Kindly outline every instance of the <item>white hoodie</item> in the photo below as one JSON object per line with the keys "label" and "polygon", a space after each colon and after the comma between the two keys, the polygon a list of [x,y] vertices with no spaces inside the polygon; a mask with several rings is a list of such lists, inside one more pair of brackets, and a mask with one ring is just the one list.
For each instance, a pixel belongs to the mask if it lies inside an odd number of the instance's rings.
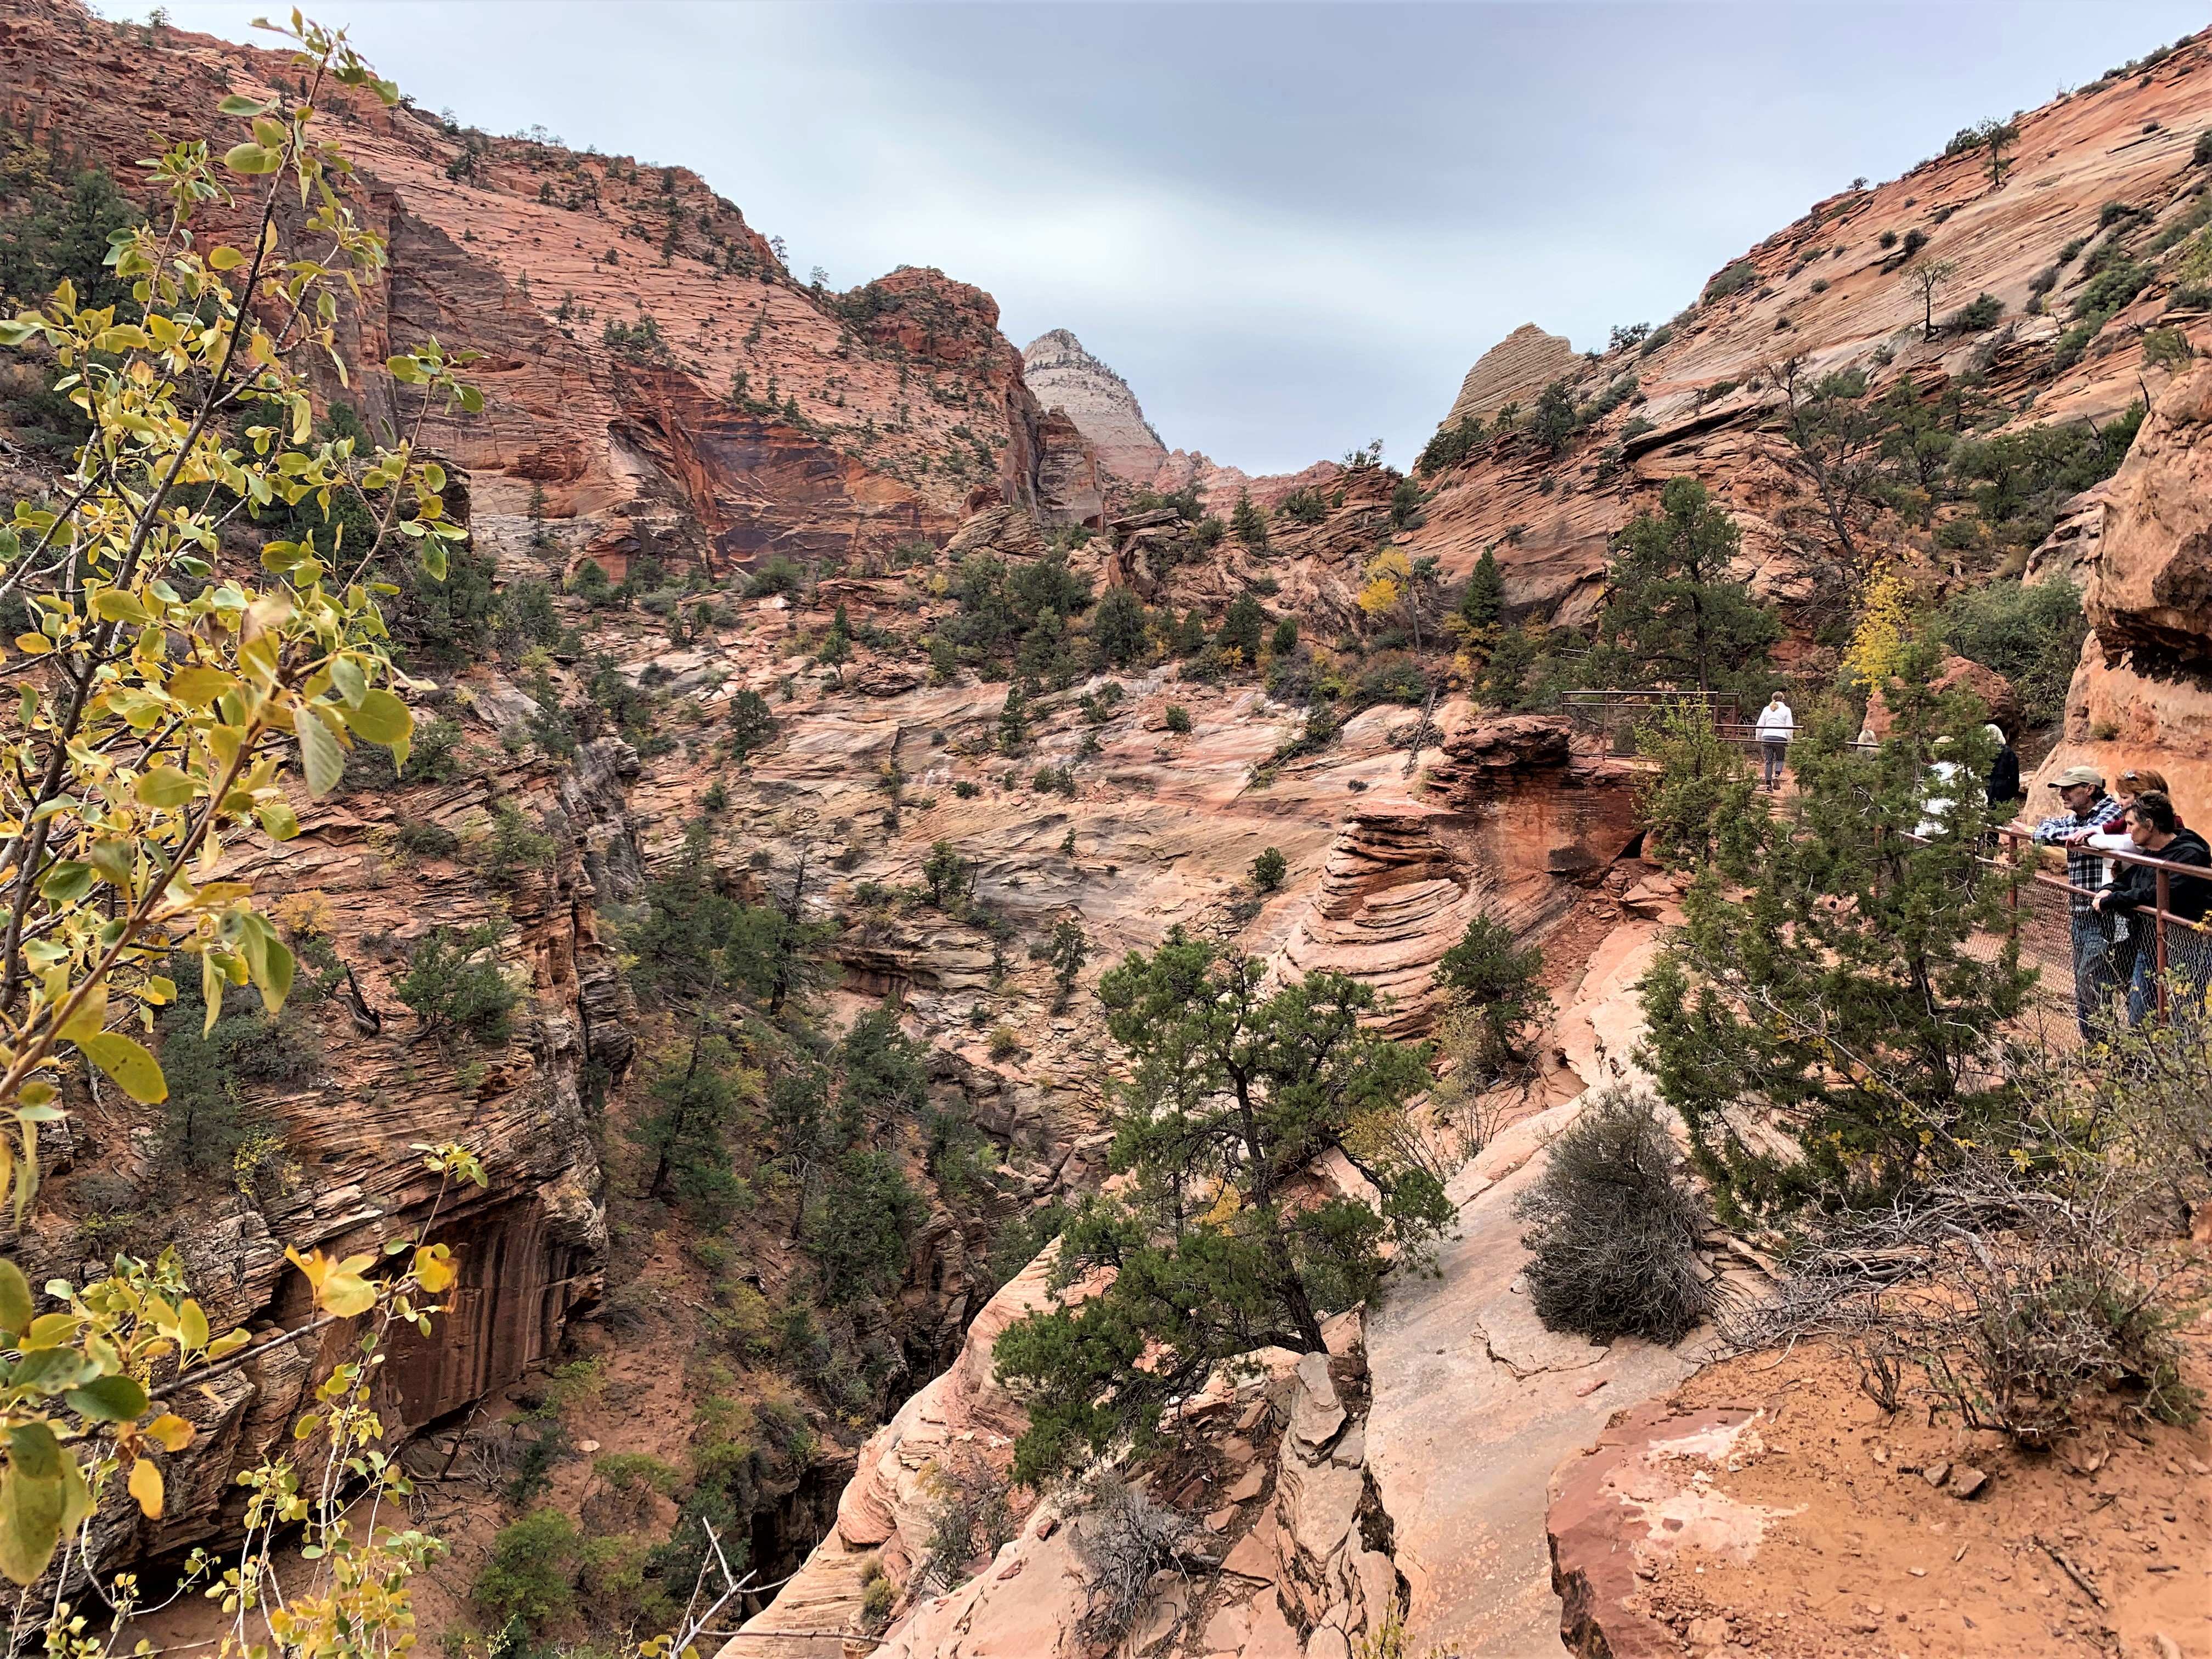
{"label": "white hoodie", "polygon": [[1794,714],[1786,703],[1771,704],[1761,710],[1755,725],[1756,733],[1761,741],[1787,743],[1794,735]]}

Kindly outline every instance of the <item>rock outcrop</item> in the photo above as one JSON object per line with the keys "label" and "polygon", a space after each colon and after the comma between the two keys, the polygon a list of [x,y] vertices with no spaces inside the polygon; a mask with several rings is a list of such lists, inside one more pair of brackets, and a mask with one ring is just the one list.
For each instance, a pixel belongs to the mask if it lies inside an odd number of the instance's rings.
{"label": "rock outcrop", "polygon": [[1566,337],[1547,333],[1531,322],[1519,326],[1480,356],[1468,372],[1441,426],[1449,428],[1470,415],[1486,424],[1508,404],[1516,404],[1525,411],[1547,384],[1576,373],[1583,366],[1581,357]]}
{"label": "rock outcrop", "polygon": [[1071,331],[1055,328],[1033,341],[1022,352],[1027,385],[1042,407],[1064,413],[1091,445],[1102,468],[1130,485],[1152,485],[1167,456],[1167,447],[1145,416],[1135,393],[1120,374],[1086,350]]}
{"label": "rock outcrop", "polygon": [[2212,451],[2212,368],[2200,368],[2168,386],[2153,406],[2124,465],[2083,507],[2093,526],[2075,529],[2076,579],[2084,579],[2083,605],[2091,626],[2067,699],[2063,733],[2032,781],[2030,810],[2054,798],[2035,787],[2075,763],[2090,763],[2114,776],[2130,765],[2154,763],[2166,773],[2186,813],[2212,798],[2212,525],[2203,500]]}

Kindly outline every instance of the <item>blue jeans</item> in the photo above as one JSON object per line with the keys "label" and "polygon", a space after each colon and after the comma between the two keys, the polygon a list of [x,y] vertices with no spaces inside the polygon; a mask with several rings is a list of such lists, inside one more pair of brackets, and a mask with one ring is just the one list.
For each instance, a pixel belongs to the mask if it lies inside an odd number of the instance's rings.
{"label": "blue jeans", "polygon": [[[2207,936],[2179,923],[2165,926],[2168,1012],[2178,1018],[2192,1009],[2203,1015],[2209,954]],[[2141,1025],[2158,1007],[2157,947],[2151,929],[2157,925],[2153,919],[2138,915],[2130,918],[2130,927],[2140,935],[2131,975],[2128,1005],[2130,1025]]]}
{"label": "blue jeans", "polygon": [[2096,1022],[2103,1016],[2108,998],[2127,982],[2117,972],[2114,919],[2085,908],[2070,912],[2077,1022],[2084,1041],[2094,1040]]}
{"label": "blue jeans", "polygon": [[1770,790],[1778,787],[1784,771],[1787,742],[1762,740],[1764,767],[1764,787]]}

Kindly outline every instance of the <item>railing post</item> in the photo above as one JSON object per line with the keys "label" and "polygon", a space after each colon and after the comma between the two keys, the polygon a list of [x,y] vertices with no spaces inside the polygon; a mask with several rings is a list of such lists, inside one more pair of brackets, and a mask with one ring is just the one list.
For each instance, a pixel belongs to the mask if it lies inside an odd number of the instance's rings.
{"label": "railing post", "polygon": [[2170,878],[2166,869],[2160,867],[2154,871],[2156,915],[2154,923],[2156,1006],[2162,1020],[2167,1013],[2167,991],[2166,979],[2167,956],[2165,935],[2165,921],[2170,897]]}

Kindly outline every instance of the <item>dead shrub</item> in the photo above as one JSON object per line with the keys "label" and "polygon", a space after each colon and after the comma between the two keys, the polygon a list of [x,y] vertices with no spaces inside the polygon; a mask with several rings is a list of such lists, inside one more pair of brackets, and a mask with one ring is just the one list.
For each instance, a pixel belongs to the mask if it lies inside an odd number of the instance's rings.
{"label": "dead shrub", "polygon": [[1547,1169],[1517,1203],[1516,1212],[1529,1226],[1522,1242],[1534,1253],[1525,1275],[1532,1304],[1547,1328],[1574,1331],[1601,1342],[1631,1334],[1661,1342],[1677,1341],[1706,1316],[1712,1299],[1694,1255],[1707,1218],[1701,1195],[1678,1173],[1679,1152],[1650,1095],[1616,1085],[1603,1091],[1551,1145]]}
{"label": "dead shrub", "polygon": [[1108,1471],[1097,1478],[1077,1534],[1077,1547],[1090,1573],[1089,1597],[1079,1632],[1086,1642],[1103,1647],[1116,1644],[1134,1624],[1153,1576],[1176,1559],[1178,1548],[1195,1526],[1190,1517],[1156,1503],[1143,1491]]}
{"label": "dead shrub", "polygon": [[2140,1171],[2100,1158],[2031,1177],[2005,1161],[1978,1161],[1930,1187],[1901,1194],[1885,1210],[1838,1218],[1803,1242],[1791,1257],[1792,1274],[1770,1302],[1723,1311],[1722,1340],[1741,1352],[1767,1348],[1808,1336],[1827,1336],[1855,1358],[1865,1392],[1887,1411],[1921,1400],[1970,1427],[2001,1430],[2025,1446],[2046,1446],[2106,1408],[2136,1419],[2187,1424],[2198,1413],[2197,1393],[2183,1381],[2173,1331],[2181,1317],[2175,1281],[2182,1264],[2156,1229],[2144,1226],[2152,1186]]}
{"label": "dead shrub", "polygon": [[979,1457],[969,1451],[939,1462],[930,1474],[931,1500],[924,1513],[929,1533],[914,1579],[924,1595],[942,1595],[967,1581],[970,1562],[994,1555],[1018,1531],[1005,1480]]}

